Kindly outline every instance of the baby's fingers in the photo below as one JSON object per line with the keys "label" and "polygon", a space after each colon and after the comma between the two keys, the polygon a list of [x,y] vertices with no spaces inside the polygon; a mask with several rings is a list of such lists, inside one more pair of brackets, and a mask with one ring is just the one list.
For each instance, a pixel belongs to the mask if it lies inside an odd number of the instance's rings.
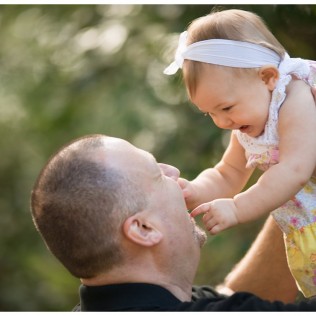
{"label": "baby's fingers", "polygon": [[199,206],[194,209],[190,214],[192,217],[195,217],[201,214],[203,214],[207,213],[210,209],[210,208],[209,204],[203,204]]}
{"label": "baby's fingers", "polygon": [[210,230],[209,228],[208,230],[211,235],[215,235],[221,232],[222,230],[220,226],[221,225],[216,224],[218,225],[213,226]]}
{"label": "baby's fingers", "polygon": [[216,217],[215,217],[210,213],[212,212],[209,212],[205,214],[204,215],[202,219],[203,219],[204,225],[206,229],[209,233],[213,235],[217,234],[221,230],[219,225],[220,225]]}

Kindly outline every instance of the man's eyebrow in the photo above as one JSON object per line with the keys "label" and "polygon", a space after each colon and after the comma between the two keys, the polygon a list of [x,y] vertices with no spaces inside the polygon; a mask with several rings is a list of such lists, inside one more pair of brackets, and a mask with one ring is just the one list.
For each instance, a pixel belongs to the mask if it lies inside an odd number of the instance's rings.
{"label": "man's eyebrow", "polygon": [[152,153],[145,151],[144,151],[148,156],[150,160],[155,161],[153,162],[157,163],[156,159]]}
{"label": "man's eyebrow", "polygon": [[155,157],[150,152],[149,154],[151,155],[152,165],[153,169],[156,169],[153,171],[157,172],[157,176],[159,173],[159,177],[164,174],[163,171],[160,166]]}
{"label": "man's eyebrow", "polygon": [[160,169],[159,164],[154,156],[151,154],[153,165],[155,165],[155,168],[160,170],[161,172],[161,167]]}
{"label": "man's eyebrow", "polygon": [[149,159],[150,160],[151,160],[153,168],[155,167],[155,169],[159,169],[160,170],[158,163],[154,155],[151,153],[144,150],[144,151],[147,155]]}

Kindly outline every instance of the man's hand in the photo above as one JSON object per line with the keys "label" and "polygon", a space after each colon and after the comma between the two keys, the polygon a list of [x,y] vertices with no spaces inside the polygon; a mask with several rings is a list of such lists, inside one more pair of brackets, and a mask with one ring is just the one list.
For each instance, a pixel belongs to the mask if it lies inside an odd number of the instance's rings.
{"label": "man's hand", "polygon": [[236,215],[237,213],[237,209],[233,200],[234,199],[218,199],[211,202],[205,203],[201,205],[196,208],[191,212],[191,216],[194,217],[200,214],[204,214],[202,219],[206,229],[210,232],[210,234],[214,235],[230,227],[234,226],[238,224],[238,220]]}

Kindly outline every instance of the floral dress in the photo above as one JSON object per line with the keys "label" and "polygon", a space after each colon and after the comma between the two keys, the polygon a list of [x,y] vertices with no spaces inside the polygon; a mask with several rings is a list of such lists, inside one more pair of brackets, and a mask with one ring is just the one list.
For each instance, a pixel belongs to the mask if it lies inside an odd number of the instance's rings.
{"label": "floral dress", "polygon": [[[316,296],[316,178],[312,177],[309,181],[291,200],[272,212],[274,218],[284,233],[287,258],[289,266],[299,288],[306,297]],[[316,84],[316,62],[312,61],[308,61],[296,58],[289,58],[287,55],[283,64],[279,66],[280,78],[276,87],[273,92],[269,110],[269,117],[265,127],[264,133],[258,137],[254,138],[238,131],[234,131],[237,135],[238,140],[245,149],[247,161],[247,167],[252,168],[257,167],[264,171],[279,161],[279,153],[278,146],[279,140],[277,128],[279,110],[286,96],[285,91],[286,86],[291,80],[293,75],[305,81],[311,86]]]}

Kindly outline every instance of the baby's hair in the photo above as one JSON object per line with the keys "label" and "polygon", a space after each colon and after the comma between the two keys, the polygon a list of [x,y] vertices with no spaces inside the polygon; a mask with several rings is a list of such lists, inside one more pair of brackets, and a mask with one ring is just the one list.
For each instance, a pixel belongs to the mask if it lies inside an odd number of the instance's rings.
{"label": "baby's hair", "polygon": [[[197,42],[212,39],[224,39],[248,42],[258,44],[271,49],[276,52],[279,56],[283,57],[286,52],[284,48],[270,31],[263,20],[257,15],[251,12],[234,9],[229,10],[219,11],[214,11],[207,15],[199,18],[193,21],[188,28],[188,40],[187,45]],[[184,81],[188,91],[188,93],[191,98],[195,94],[198,78],[204,63],[202,63],[190,60],[184,60],[183,71]],[[253,71],[253,69],[243,69],[235,68],[233,69],[239,73]]]}

